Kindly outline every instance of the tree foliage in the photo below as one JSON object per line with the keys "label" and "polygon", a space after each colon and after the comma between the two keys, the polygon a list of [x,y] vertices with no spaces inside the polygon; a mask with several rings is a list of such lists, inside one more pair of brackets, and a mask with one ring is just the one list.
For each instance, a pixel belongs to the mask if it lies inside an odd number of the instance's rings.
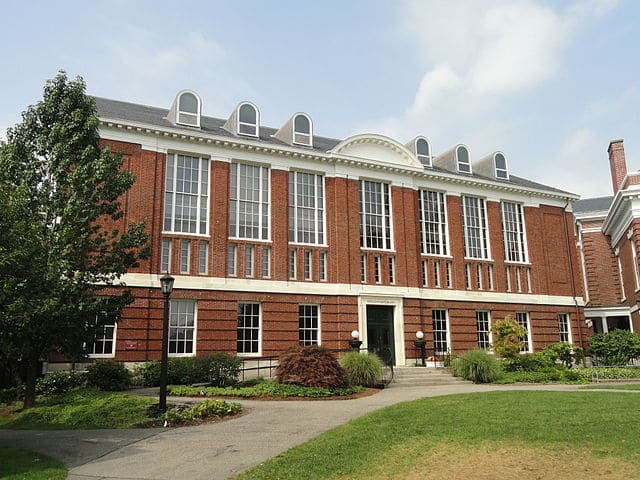
{"label": "tree foliage", "polygon": [[555,362],[559,360],[568,368],[570,368],[584,359],[584,351],[580,346],[571,344],[564,342],[558,342],[547,345],[542,352],[545,355]]}
{"label": "tree foliage", "polygon": [[0,145],[0,232],[0,348],[14,359],[24,362],[28,365],[26,407],[33,403],[37,362],[56,350],[77,358],[81,353],[83,343],[90,339],[98,322],[109,323],[116,319],[123,306],[131,302],[132,294],[124,288],[116,288],[104,295],[105,286],[121,287],[118,278],[149,253],[144,223],[130,224],[121,231],[115,227],[123,215],[120,199],[133,185],[134,175],[122,169],[122,156],[99,147],[98,122],[93,99],[86,95],[83,79],[68,80],[62,72],[45,84],[43,99],[23,112],[21,123],[7,131],[7,140]]}
{"label": "tree foliage", "polygon": [[522,348],[522,339],[526,334],[526,330],[509,316],[506,316],[503,320],[499,320],[494,323],[491,328],[493,335],[493,342],[492,347],[499,357],[510,359],[518,356]]}
{"label": "tree foliage", "polygon": [[591,352],[596,358],[598,364],[614,366],[625,366],[630,360],[640,358],[640,335],[636,333],[625,330],[615,330],[611,332],[595,334],[588,338],[589,348]]}

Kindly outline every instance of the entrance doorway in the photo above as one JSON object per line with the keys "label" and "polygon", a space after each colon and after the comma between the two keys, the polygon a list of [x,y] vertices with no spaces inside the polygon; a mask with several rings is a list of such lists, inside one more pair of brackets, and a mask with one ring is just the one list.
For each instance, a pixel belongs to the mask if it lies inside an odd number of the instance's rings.
{"label": "entrance doorway", "polygon": [[394,306],[366,305],[367,339],[368,351],[377,354],[387,365],[395,365],[394,321]]}

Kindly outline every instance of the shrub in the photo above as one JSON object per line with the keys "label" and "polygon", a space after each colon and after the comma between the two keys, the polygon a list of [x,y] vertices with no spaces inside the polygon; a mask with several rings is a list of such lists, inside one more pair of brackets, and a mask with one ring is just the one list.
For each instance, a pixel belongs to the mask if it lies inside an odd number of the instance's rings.
{"label": "shrub", "polygon": [[573,364],[581,362],[584,357],[584,350],[579,346],[570,344],[563,342],[559,342],[548,345],[541,353],[547,356],[554,362],[560,360],[567,368],[571,368]]}
{"label": "shrub", "polygon": [[217,400],[206,400],[191,407],[183,408],[172,408],[166,411],[159,419],[164,420],[171,424],[178,424],[195,422],[201,419],[213,417],[219,417],[236,414],[240,412],[242,408],[240,404],[233,402],[229,402]]}
{"label": "shrub", "polygon": [[630,360],[640,357],[640,335],[636,333],[624,330],[615,330],[611,332],[591,335],[588,340],[591,353],[596,357],[598,362],[604,365],[617,366],[623,366],[628,364]]}
{"label": "shrub", "polygon": [[537,383],[555,383],[559,382],[566,383],[589,383],[591,379],[591,369],[575,369],[569,370],[562,366],[555,367],[546,367],[536,371],[517,371],[505,373],[496,383],[512,383],[516,382]]}
{"label": "shrub", "polygon": [[208,380],[211,385],[217,387],[224,387],[236,385],[238,381],[238,376],[240,372],[241,360],[237,357],[222,353],[217,353],[208,357],[208,372],[209,370]]}
{"label": "shrub", "polygon": [[499,320],[494,323],[491,328],[493,335],[493,348],[497,355],[503,358],[511,359],[519,356],[522,346],[522,339],[526,333],[526,330],[509,316],[506,316],[503,320]]}
{"label": "shrub", "polygon": [[371,353],[360,353],[355,351],[346,353],[340,360],[340,365],[346,370],[348,379],[350,385],[356,385],[372,387],[380,383],[384,370],[384,364],[380,358],[376,355]]}
{"label": "shrub", "polygon": [[99,361],[89,366],[87,370],[87,385],[94,386],[104,391],[118,391],[127,389],[131,383],[131,374],[121,362],[109,361]]}
{"label": "shrub", "polygon": [[490,383],[499,378],[501,374],[501,370],[499,362],[489,353],[482,349],[475,349],[466,352],[461,356],[454,359],[452,363],[454,377],[457,376],[475,383]]}
{"label": "shrub", "polygon": [[504,370],[510,372],[520,371],[531,372],[538,371],[545,368],[554,367],[556,362],[548,355],[542,352],[539,352],[534,354],[521,354],[511,358],[505,359],[503,362]]}
{"label": "shrub", "polygon": [[7,404],[12,403],[21,399],[24,397],[24,387],[22,384],[21,386],[2,389],[0,389],[0,404]]}
{"label": "shrub", "polygon": [[281,383],[314,387],[333,388],[342,388],[348,386],[347,372],[341,367],[336,359],[329,350],[318,346],[297,346],[283,353],[279,358],[279,364],[276,370],[276,379]]}
{"label": "shrub", "polygon": [[[228,386],[236,384],[242,361],[236,357],[223,353],[217,353],[210,356],[200,357],[189,357],[169,358],[167,368],[167,380],[169,384],[181,384],[210,383],[215,386]],[[136,367],[134,375],[134,383],[143,386],[158,386],[160,382],[160,361],[148,361]]]}
{"label": "shrub", "polygon": [[340,396],[346,396],[361,392],[364,388],[360,386],[353,386],[345,388],[331,389],[278,383],[270,380],[266,380],[253,386],[241,387],[203,387],[181,386],[170,385],[168,389],[171,395],[195,397],[200,396],[223,396],[247,398],[267,398],[271,397],[276,398],[296,397],[307,398],[322,398]]}
{"label": "shrub", "polygon": [[81,387],[86,385],[87,379],[85,374],[72,371],[61,371],[49,373],[45,376],[38,379],[36,385],[36,394],[49,397],[62,395],[75,388]]}

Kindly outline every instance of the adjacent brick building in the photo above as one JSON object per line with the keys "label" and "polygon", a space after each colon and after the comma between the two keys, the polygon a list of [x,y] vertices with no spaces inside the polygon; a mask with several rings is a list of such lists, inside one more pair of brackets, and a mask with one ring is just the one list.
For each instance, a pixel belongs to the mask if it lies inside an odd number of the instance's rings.
{"label": "adjacent brick building", "polygon": [[200,98],[192,91],[181,91],[169,110],[97,98],[102,144],[124,154],[127,166],[138,178],[124,200],[126,215],[122,222],[145,220],[152,240],[152,257],[123,278],[136,297],[114,328],[108,328],[92,347],[92,356],[134,362],[160,358],[162,306],[159,277],[169,271],[176,279],[171,299],[170,355],[197,355],[221,351],[252,358],[274,355],[299,343],[319,343],[331,349],[346,349],[353,330],[359,331],[363,346],[390,356],[396,364],[411,364],[419,354],[413,344],[417,330],[424,331],[429,357],[489,345],[491,322],[509,315],[521,322],[529,331],[522,350],[535,352],[551,342],[564,341],[582,344],[587,333],[584,320],[582,285],[570,204],[577,196],[512,175],[505,155],[498,151],[472,163],[467,146],[461,145],[435,156],[426,137],[416,137],[405,144],[381,135],[365,134],[339,140],[317,136],[309,115],[296,113],[279,130],[262,126],[257,106],[243,101],[226,120],[202,116]]}
{"label": "adjacent brick building", "polygon": [[638,269],[638,242],[640,238],[640,172],[628,172],[622,140],[614,140],[609,144],[608,153],[614,196],[585,199],[574,202],[574,209],[579,252],[582,265],[586,306],[585,311],[587,323],[596,333],[607,332],[614,329],[622,329],[640,331],[640,317],[638,313],[638,306],[640,287],[640,277]]}

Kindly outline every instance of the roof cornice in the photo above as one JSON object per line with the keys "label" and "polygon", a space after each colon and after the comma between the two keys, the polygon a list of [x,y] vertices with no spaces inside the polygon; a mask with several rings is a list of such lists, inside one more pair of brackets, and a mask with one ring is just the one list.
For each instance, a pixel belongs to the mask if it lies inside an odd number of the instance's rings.
{"label": "roof cornice", "polygon": [[611,237],[611,245],[615,246],[622,237],[633,219],[640,218],[640,187],[634,186],[627,189],[618,191],[614,198],[608,213],[604,221],[602,228],[603,233]]}
{"label": "roof cornice", "polygon": [[309,150],[308,148],[282,145],[268,145],[258,140],[253,140],[249,138],[231,138],[203,132],[195,129],[187,131],[183,128],[163,127],[132,121],[126,121],[104,117],[99,117],[99,126],[104,128],[125,131],[135,134],[176,139],[192,143],[211,145],[232,150],[248,151],[293,158],[307,159],[337,165],[359,166],[372,169],[408,175],[420,179],[429,179],[461,185],[480,187],[496,191],[509,192],[544,198],[560,200],[577,200],[579,196],[568,192],[556,193],[549,191],[499,182],[486,179],[455,175],[440,171],[388,164],[380,162],[372,162],[360,157],[351,157],[330,151],[325,153]]}

